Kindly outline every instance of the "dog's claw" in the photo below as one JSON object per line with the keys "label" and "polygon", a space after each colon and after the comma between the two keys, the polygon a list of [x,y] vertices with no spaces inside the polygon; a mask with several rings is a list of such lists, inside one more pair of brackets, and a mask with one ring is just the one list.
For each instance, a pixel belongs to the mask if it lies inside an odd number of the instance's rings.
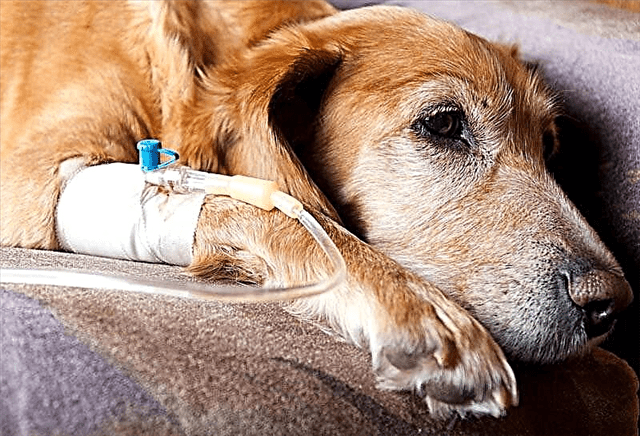
{"label": "dog's claw", "polygon": [[423,396],[432,414],[443,417],[455,412],[462,416],[471,415],[490,415],[496,417],[504,415],[507,408],[518,405],[518,396],[515,377],[501,350],[482,326],[465,313],[468,318],[461,322],[458,329],[451,330],[435,319],[425,319],[425,337],[421,339],[421,344],[406,333],[395,336],[387,332],[378,338],[380,347],[372,350],[379,388],[391,390],[412,390]]}

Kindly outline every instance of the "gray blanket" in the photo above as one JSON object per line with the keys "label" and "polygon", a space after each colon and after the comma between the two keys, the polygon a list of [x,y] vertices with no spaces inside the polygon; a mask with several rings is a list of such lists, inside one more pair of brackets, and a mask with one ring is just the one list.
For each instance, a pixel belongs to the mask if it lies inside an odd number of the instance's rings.
{"label": "gray blanket", "polygon": [[[638,379],[626,361],[638,368],[638,292],[640,282],[640,16],[587,2],[510,2],[396,1],[454,21],[493,40],[519,43],[524,57],[539,62],[550,83],[563,95],[568,115],[563,121],[563,150],[554,165],[555,175],[619,259],[636,293],[636,302],[606,346],[622,358],[599,348],[590,355],[559,365],[536,367],[515,365],[522,402],[504,418],[433,420],[417,395],[376,390],[367,353],[290,316],[278,304],[228,304],[85,289],[1,284],[0,289],[0,434],[5,435],[165,435],[249,434],[512,435],[635,435],[638,427]],[[130,262],[61,253],[0,248],[1,267],[59,267],[188,280],[177,267]]]}

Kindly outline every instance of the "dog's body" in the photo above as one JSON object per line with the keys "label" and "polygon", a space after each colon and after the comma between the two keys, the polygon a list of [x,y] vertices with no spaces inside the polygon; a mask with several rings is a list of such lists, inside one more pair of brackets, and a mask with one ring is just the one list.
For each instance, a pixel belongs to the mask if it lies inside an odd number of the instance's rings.
{"label": "dog's body", "polygon": [[[517,401],[515,381],[498,343],[508,355],[524,360],[550,362],[578,353],[607,333],[616,314],[631,301],[631,292],[615,260],[545,170],[543,151],[555,143],[553,98],[537,77],[515,59],[512,50],[490,44],[455,27],[400,8],[372,8],[340,13],[324,2],[266,2],[161,3],[157,2],[30,3],[2,4],[1,208],[2,244],[56,250],[55,209],[65,175],[58,170],[64,161],[80,157],[85,165],[137,161],[136,141],[153,136],[180,153],[181,161],[194,169],[273,180],[311,209],[342,252],[348,265],[348,285],[323,295],[294,303],[293,310],[322,318],[352,342],[369,347],[382,387],[423,391],[432,410],[499,414]],[[330,268],[308,236],[279,212],[267,212],[228,198],[209,196],[202,209],[194,239],[192,272],[201,275],[289,285],[316,279]]]}

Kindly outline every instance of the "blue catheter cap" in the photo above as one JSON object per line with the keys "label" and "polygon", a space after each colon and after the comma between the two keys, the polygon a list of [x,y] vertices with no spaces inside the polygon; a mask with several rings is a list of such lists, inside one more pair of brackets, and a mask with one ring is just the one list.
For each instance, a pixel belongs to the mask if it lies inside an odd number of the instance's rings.
{"label": "blue catheter cap", "polygon": [[[138,142],[137,147],[139,151],[139,161],[141,169],[145,172],[153,171],[167,166],[177,161],[179,157],[178,153],[172,150],[161,148],[161,141],[154,139],[146,139]],[[166,162],[160,163],[160,154],[162,153],[168,155],[171,159]]]}

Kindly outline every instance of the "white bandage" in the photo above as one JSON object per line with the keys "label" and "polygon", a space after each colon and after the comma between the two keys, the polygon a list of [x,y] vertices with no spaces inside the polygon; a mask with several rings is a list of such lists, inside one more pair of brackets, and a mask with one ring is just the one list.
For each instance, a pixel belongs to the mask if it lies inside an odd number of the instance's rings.
{"label": "white bandage", "polygon": [[83,168],[69,179],[58,201],[56,220],[58,238],[62,248],[78,253],[141,261],[166,263],[185,266],[191,263],[193,242],[198,219],[205,194],[185,194],[169,193],[155,187],[146,185],[144,174],[138,166],[133,164],[114,163]]}

